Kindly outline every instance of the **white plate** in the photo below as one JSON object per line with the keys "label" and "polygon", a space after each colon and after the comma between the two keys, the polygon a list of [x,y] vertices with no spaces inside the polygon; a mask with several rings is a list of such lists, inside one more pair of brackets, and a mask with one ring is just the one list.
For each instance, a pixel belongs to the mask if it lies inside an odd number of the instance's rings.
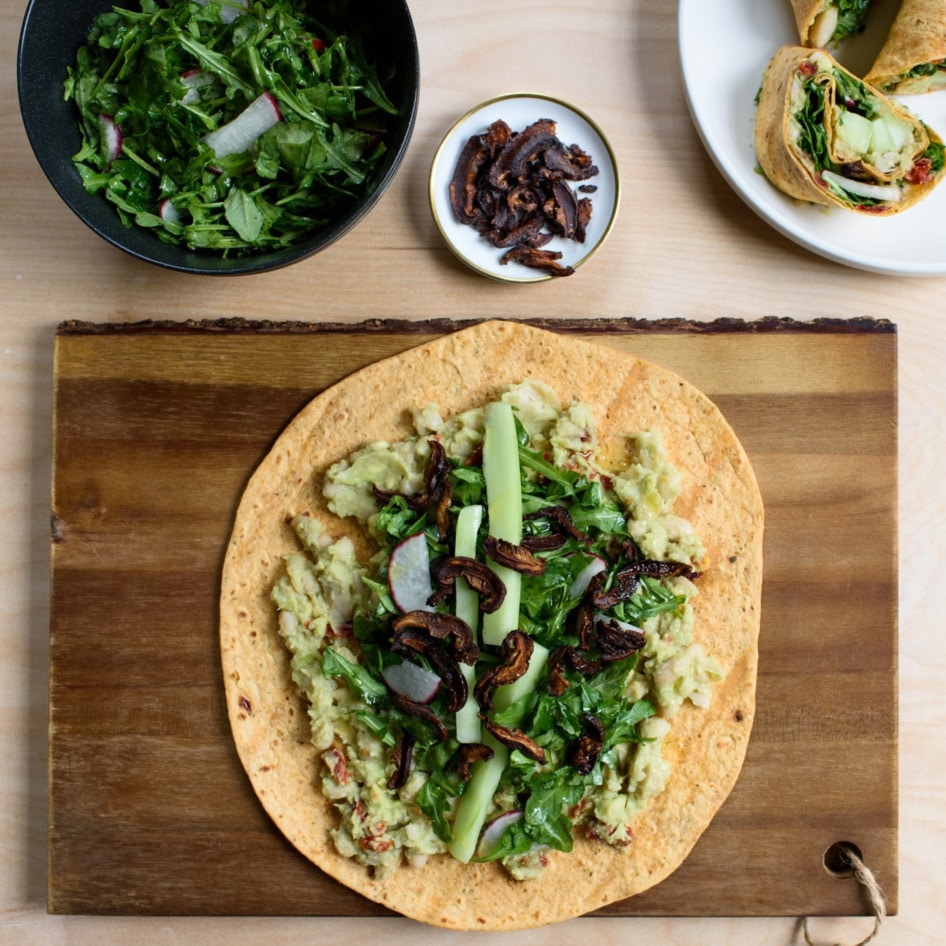
{"label": "white plate", "polygon": [[484,133],[492,122],[502,118],[516,133],[543,117],[556,122],[558,138],[566,145],[576,144],[590,155],[600,173],[584,183],[597,186],[597,190],[591,194],[592,212],[584,243],[556,237],[544,248],[562,252],[561,264],[577,268],[586,261],[605,240],[615,221],[619,204],[619,181],[614,154],[603,133],[591,119],[579,110],[559,100],[538,94],[510,94],[490,100],[477,106],[457,120],[444,137],[433,159],[429,181],[429,200],[435,222],[445,241],[456,255],[474,270],[498,280],[521,283],[541,282],[556,277],[518,263],[499,264],[504,250],[493,247],[472,228],[457,221],[450,207],[449,184],[462,148],[472,135]]}
{"label": "white plate", "polygon": [[[848,211],[800,203],[776,190],[758,171],[753,142],[755,100],[767,62],[782,45],[798,45],[798,35],[789,0],[679,0],[679,46],[684,82],[690,110],[703,142],[722,174],[739,194],[761,217],[790,239],[824,257],[867,271],[903,275],[937,275],[946,273],[946,183],[941,183],[929,197],[906,211],[888,218],[871,218]],[[882,43],[898,4],[876,2],[866,33],[830,52],[856,75],[865,75]],[[898,100],[946,138],[946,91],[905,97]]]}

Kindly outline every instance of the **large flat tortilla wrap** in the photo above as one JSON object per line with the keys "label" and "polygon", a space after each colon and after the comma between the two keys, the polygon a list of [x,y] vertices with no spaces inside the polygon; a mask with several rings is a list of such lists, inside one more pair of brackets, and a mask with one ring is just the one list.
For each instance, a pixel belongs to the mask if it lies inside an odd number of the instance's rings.
{"label": "large flat tortilla wrap", "polygon": [[[830,191],[821,178],[812,158],[797,145],[798,132],[792,117],[798,92],[796,76],[800,65],[812,61],[826,63],[858,83],[862,82],[823,50],[814,51],[801,46],[784,46],[777,51],[766,67],[758,99],[754,133],[756,154],[761,168],[769,181],[781,191],[796,199],[876,216],[902,212],[927,196],[939,182],[943,172],[937,172],[928,183],[910,183],[876,171],[874,178],[878,184],[899,184],[899,201],[885,201],[867,207],[849,203]],[[941,140],[905,107],[874,89],[869,89],[878,104],[914,127],[917,154],[921,154],[930,141]],[[828,88],[824,126],[830,154],[835,155],[840,151],[835,135],[840,109],[836,99],[836,80],[825,72],[821,75]]]}
{"label": "large flat tortilla wrap", "polygon": [[902,75],[920,65],[939,62],[946,59],[946,0],[904,0],[883,45],[864,80],[885,92],[893,94],[911,94],[925,90],[922,79],[898,79]]}
{"label": "large flat tortilla wrap", "polygon": [[[717,408],[693,386],[665,369],[604,347],[511,322],[485,322],[364,368],[318,396],[290,423],[252,477],[239,505],[221,579],[220,633],[227,706],[237,750],[262,805],[288,839],[323,871],[377,903],[422,921],[447,928],[497,930],[534,927],[577,916],[643,891],[671,873],[686,857],[732,789],[742,765],[754,716],[761,586],[763,511],[758,487],[743,448]],[[695,636],[726,672],[707,710],[683,706],[664,747],[673,768],[664,792],[651,800],[636,822],[634,842],[623,850],[579,836],[572,854],[554,853],[540,881],[512,881],[496,863],[465,865],[442,854],[422,868],[402,867],[386,883],[375,881],[360,864],[336,854],[328,833],[334,821],[333,807],[320,793],[320,760],[309,739],[305,706],[290,678],[288,654],[279,637],[269,591],[280,572],[282,556],[297,547],[287,518],[302,511],[317,516],[336,537],[349,527],[327,512],[321,493],[321,475],[330,464],[373,438],[393,440],[413,432],[407,408],[437,402],[445,416],[494,398],[502,385],[532,377],[552,385],[565,404],[575,397],[593,406],[600,442],[618,450],[622,433],[659,428],[669,457],[681,474],[683,488],[673,512],[689,519],[709,550],[710,561],[694,600]]]}

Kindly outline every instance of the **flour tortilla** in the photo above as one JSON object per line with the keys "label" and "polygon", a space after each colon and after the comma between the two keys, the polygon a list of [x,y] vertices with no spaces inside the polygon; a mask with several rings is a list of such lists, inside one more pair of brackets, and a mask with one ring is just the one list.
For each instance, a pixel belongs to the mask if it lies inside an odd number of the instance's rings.
{"label": "flour tortilla", "polygon": [[[453,929],[505,930],[536,927],[578,916],[647,889],[679,867],[730,792],[742,765],[754,716],[761,587],[763,508],[750,462],[725,419],[705,396],[670,371],[604,347],[511,322],[485,322],[364,368],[316,397],[287,427],[249,482],[237,512],[222,576],[220,632],[227,707],[238,752],[262,805],[292,844],[326,873],[379,904],[426,923]],[[622,433],[659,428],[669,457],[681,474],[683,488],[673,512],[689,519],[709,551],[709,565],[694,599],[695,635],[726,672],[706,711],[685,704],[675,719],[663,751],[673,767],[665,791],[649,802],[636,823],[634,843],[622,850],[578,836],[572,854],[555,853],[539,881],[512,881],[496,863],[465,865],[444,855],[431,858],[425,868],[402,867],[386,882],[375,881],[363,866],[335,852],[329,833],[336,818],[331,803],[319,793],[321,762],[309,739],[306,705],[291,681],[288,654],[279,637],[269,591],[281,572],[281,557],[298,546],[286,519],[302,511],[319,518],[334,537],[351,528],[327,512],[321,493],[321,475],[330,464],[372,439],[396,440],[413,432],[407,408],[437,402],[445,416],[496,398],[502,385],[531,378],[550,384],[566,404],[574,397],[593,407],[600,442],[619,456]]]}
{"label": "flour tortilla", "polygon": [[912,94],[925,90],[922,80],[912,79],[898,80],[899,76],[920,65],[940,62],[946,58],[946,0],[903,0],[891,29],[869,72],[865,77],[865,81],[890,94]]}
{"label": "flour tortilla", "polygon": [[[792,121],[794,102],[794,81],[799,65],[808,60],[819,61],[861,82],[826,52],[797,46],[784,46],[776,52],[766,67],[759,96],[755,119],[755,148],[760,167],[773,185],[790,196],[800,200],[830,206],[873,216],[886,216],[906,210],[932,192],[942,178],[942,172],[937,172],[928,183],[912,184],[875,170],[873,174],[876,184],[900,184],[900,201],[884,201],[872,207],[862,207],[848,203],[831,193],[821,180],[813,159],[797,146]],[[903,106],[872,88],[872,94],[881,106],[913,125],[917,155],[922,154],[931,140],[939,142],[940,138]],[[836,79],[827,71],[819,69],[828,87],[825,114],[826,135],[832,157],[837,153],[835,128],[840,108],[835,102]]]}

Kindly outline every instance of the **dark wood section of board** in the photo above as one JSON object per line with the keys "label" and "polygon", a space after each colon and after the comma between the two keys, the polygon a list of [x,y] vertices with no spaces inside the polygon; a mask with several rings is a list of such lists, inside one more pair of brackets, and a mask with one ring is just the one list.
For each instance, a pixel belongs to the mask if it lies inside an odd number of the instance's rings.
{"label": "dark wood section of board", "polygon": [[[217,598],[220,569],[234,511],[244,484],[281,429],[314,394],[354,369],[434,336],[458,323],[371,323],[361,327],[240,323],[108,325],[64,324],[56,337],[51,620],[48,908],[53,913],[361,915],[386,912],[330,880],[295,851],[264,814],[239,763],[229,732],[218,657]],[[822,855],[834,841],[855,842],[884,887],[893,913],[897,906],[897,447],[896,330],[887,322],[806,323],[765,320],[698,328],[698,323],[613,321],[561,326],[675,369],[713,397],[739,435],[754,463],[767,508],[758,716],[743,773],[732,795],[685,863],[662,885],[601,912],[612,915],[844,915],[870,912],[857,883],[828,875]]]}

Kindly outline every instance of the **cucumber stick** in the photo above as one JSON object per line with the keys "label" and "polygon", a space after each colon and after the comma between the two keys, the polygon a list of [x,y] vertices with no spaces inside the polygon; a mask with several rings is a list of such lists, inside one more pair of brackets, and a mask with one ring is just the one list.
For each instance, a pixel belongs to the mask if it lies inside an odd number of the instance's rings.
{"label": "cucumber stick", "polygon": [[[478,712],[479,708],[473,693],[475,682],[475,666],[460,663],[460,667],[468,686],[468,698],[456,715],[456,736],[461,743],[480,742],[481,726]],[[476,557],[477,536],[483,519],[483,507],[479,505],[464,506],[458,513],[454,549],[456,556]],[[463,578],[457,580],[455,590],[455,615],[469,625],[476,642],[479,619],[479,601],[476,593]]]}
{"label": "cucumber stick", "polygon": [[[483,453],[483,465],[487,499],[489,534],[516,544],[522,541],[522,513],[521,476],[514,414],[510,405],[494,401],[486,407]],[[451,854],[466,864],[474,855],[484,823],[508,760],[508,749],[487,733],[481,740],[493,750],[493,758],[474,766],[472,776],[459,802],[453,826],[454,838],[449,847]],[[485,644],[498,646],[511,630],[518,628],[521,580],[518,573],[491,562],[491,566],[505,583],[506,595],[500,609],[482,617],[482,637]],[[497,689],[492,699],[497,710],[505,710],[534,690],[548,655],[546,648],[536,644],[526,673],[515,682]],[[511,720],[511,725],[518,725],[521,720]]]}
{"label": "cucumber stick", "polygon": [[[486,407],[483,450],[483,467],[487,499],[488,526],[490,535],[518,544],[522,541],[522,505],[521,480],[514,413],[510,405],[500,402],[492,402]],[[498,647],[510,630],[518,628],[521,577],[517,572],[490,561],[490,567],[499,575],[506,588],[506,595],[499,609],[483,616],[482,637],[485,644]]]}
{"label": "cucumber stick", "polygon": [[[472,776],[460,800],[453,826],[453,840],[449,846],[450,853],[458,860],[468,863],[474,855],[491,804],[508,761],[509,750],[488,733],[484,733],[481,741],[493,749],[493,757],[487,761],[478,763],[474,766]],[[535,689],[536,683],[546,663],[549,651],[541,645],[535,644],[529,667],[524,675],[512,683],[498,688],[493,697],[494,706],[499,710],[505,710]],[[509,721],[514,727],[521,722],[521,716]]]}

